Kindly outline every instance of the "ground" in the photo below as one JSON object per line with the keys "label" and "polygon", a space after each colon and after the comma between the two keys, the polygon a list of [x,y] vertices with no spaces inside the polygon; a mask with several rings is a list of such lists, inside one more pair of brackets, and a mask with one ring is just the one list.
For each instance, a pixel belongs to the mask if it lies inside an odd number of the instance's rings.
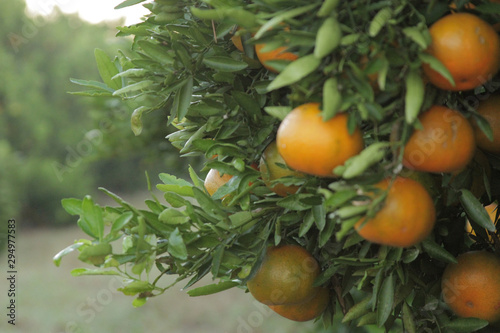
{"label": "ground", "polygon": [[[16,289],[16,326],[12,327],[7,322],[4,309],[1,317],[0,332],[37,332],[58,333],[117,332],[138,333],[143,331],[178,333],[190,332],[217,333],[259,333],[263,332],[308,333],[313,323],[295,323],[271,313],[263,307],[241,289],[232,289],[219,294],[197,298],[190,297],[181,289],[181,283],[160,297],[151,300],[142,308],[134,308],[131,303],[133,298],[117,292],[120,282],[113,277],[90,276],[74,277],[69,274],[72,269],[85,266],[77,260],[77,253],[71,254],[62,260],[60,268],[55,267],[52,262],[53,255],[74,240],[85,236],[78,228],[60,228],[62,229],[19,230],[17,239],[18,277]],[[6,295],[8,288],[7,279],[0,279],[0,292]],[[1,253],[4,260],[0,260],[0,270],[7,274],[5,253]],[[210,283],[211,279],[205,279],[202,283]]]}

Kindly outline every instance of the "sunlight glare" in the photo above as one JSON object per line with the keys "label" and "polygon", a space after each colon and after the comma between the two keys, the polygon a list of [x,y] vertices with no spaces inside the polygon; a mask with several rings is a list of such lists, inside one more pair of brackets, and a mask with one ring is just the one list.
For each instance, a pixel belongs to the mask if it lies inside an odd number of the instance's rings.
{"label": "sunlight glare", "polygon": [[140,4],[121,9],[113,9],[125,0],[26,0],[28,11],[33,14],[50,15],[55,6],[59,7],[63,13],[77,13],[82,19],[92,23],[99,23],[105,21],[113,21],[121,18],[125,18],[125,25],[131,25],[141,22],[141,17],[150,12]]}

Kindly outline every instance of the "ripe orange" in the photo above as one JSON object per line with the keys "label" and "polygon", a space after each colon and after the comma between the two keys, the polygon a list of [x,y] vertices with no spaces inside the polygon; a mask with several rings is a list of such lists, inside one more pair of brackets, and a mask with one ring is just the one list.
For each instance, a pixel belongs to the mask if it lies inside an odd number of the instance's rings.
{"label": "ripe orange", "polygon": [[435,105],[419,116],[419,120],[423,128],[420,130],[415,130],[406,144],[404,149],[403,162],[404,166],[410,169],[421,171],[441,173],[442,172],[456,172],[465,168],[473,158],[476,147],[473,128],[467,119],[459,112],[445,107]]}
{"label": "ripe orange", "polygon": [[288,186],[281,183],[275,183],[274,181],[283,177],[291,176],[294,177],[303,177],[303,174],[280,166],[280,164],[287,166],[285,162],[278,152],[276,141],[272,141],[264,151],[260,160],[259,169],[260,170],[262,179],[268,188],[277,194],[284,197],[290,194],[295,194],[299,187],[294,185]]}
{"label": "ripe orange", "polygon": [[204,184],[205,187],[208,193],[212,196],[218,189],[229,181],[233,176],[228,174],[220,175],[219,171],[215,169],[211,169],[208,173],[205,179]]}
{"label": "ripe orange", "polygon": [[455,82],[455,87],[445,78],[427,64],[423,64],[423,69],[431,83],[441,89],[454,91],[469,90],[479,86],[490,80],[498,71],[500,64],[500,41],[498,35],[491,25],[474,15],[467,13],[458,13],[445,16],[434,23],[429,29],[432,39],[432,43],[427,51],[441,62],[450,72]]}
{"label": "ripe orange", "polygon": [[472,122],[475,131],[475,135],[477,146],[485,151],[490,152],[496,154],[500,154],[500,95],[497,94],[492,96],[485,100],[479,103],[477,110],[479,114],[483,116],[488,122],[493,132],[493,141],[490,141],[488,138],[477,125],[477,122]]}
{"label": "ripe orange", "polygon": [[347,113],[341,113],[325,122],[322,118],[318,103],[308,103],[300,106],[291,111],[280,124],[277,134],[277,144],[279,153],[283,158],[288,166],[298,171],[322,177],[334,177],[333,168],[344,164],[346,160],[358,154],[364,146],[361,132],[357,127],[351,135],[347,127],[348,117]]}
{"label": "ripe orange", "polygon": [[356,223],[355,228],[359,235],[365,239],[375,243],[397,247],[408,247],[417,244],[426,238],[430,233],[434,226],[436,218],[436,213],[433,201],[426,189],[421,184],[414,180],[401,177],[397,177],[392,184],[390,179],[386,179],[378,183],[376,187],[382,190],[388,190],[384,203],[380,210],[372,218],[362,218]]}
{"label": "ripe orange", "polygon": [[295,53],[289,52],[287,47],[282,46],[270,51],[265,52],[263,51],[267,44],[263,43],[261,44],[256,44],[255,47],[256,54],[260,62],[264,67],[270,71],[277,73],[279,71],[266,62],[270,61],[277,60],[295,61],[298,57]]}
{"label": "ripe orange", "polygon": [[254,298],[263,303],[269,305],[298,304],[308,301],[317,294],[319,287],[313,287],[313,283],[320,272],[320,268],[318,263],[314,257],[305,249],[296,245],[284,245],[276,247],[269,247],[260,268],[255,275],[247,283],[247,287]]}
{"label": "ripe orange", "polygon": [[301,303],[297,304],[285,305],[271,305],[269,306],[273,311],[286,318],[295,321],[302,322],[311,320],[321,315],[328,305],[330,299],[329,294],[327,288],[321,288],[313,298],[308,301]]}
{"label": "ripe orange", "polygon": [[461,317],[474,317],[486,320],[491,323],[496,322],[500,320],[500,259],[490,252],[482,251],[472,251],[459,255],[457,264],[449,264],[444,271],[442,278],[442,291],[444,300],[455,314]]}

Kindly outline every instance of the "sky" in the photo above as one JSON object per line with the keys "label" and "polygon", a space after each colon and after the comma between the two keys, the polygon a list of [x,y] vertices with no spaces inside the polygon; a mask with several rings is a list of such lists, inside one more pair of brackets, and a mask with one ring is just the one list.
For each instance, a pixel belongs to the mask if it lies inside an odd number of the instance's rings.
{"label": "sky", "polygon": [[78,13],[81,18],[92,23],[98,23],[107,20],[114,20],[125,16],[125,25],[129,25],[139,23],[141,17],[149,12],[141,4],[126,8],[116,10],[113,8],[125,0],[26,0],[28,11],[32,13],[46,15],[50,14],[54,6],[58,6],[64,13]]}

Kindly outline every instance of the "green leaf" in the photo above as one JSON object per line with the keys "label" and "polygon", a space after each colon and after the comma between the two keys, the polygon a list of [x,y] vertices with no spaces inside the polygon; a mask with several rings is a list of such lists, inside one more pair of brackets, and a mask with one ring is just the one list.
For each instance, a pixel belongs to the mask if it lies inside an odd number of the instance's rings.
{"label": "green leaf", "polygon": [[74,92],[68,92],[69,94],[79,96],[91,97],[95,97],[112,96],[112,92],[104,91],[102,90],[92,89],[90,90]]}
{"label": "green leaf", "polygon": [[262,25],[255,35],[254,38],[258,39],[267,31],[272,28],[278,25],[282,22],[289,19],[293,18],[302,14],[308,13],[319,5],[315,4],[312,4],[308,5],[302,7],[296,8],[286,11],[280,13],[276,13],[271,20]]}
{"label": "green leaf", "polygon": [[388,277],[386,277],[382,283],[379,293],[377,303],[377,323],[379,327],[383,326],[389,317],[393,309],[394,299],[394,278],[391,273]]}
{"label": "green leaf", "polygon": [[258,25],[257,17],[252,13],[248,11],[244,10],[240,8],[231,8],[205,9],[200,9],[196,7],[192,6],[190,9],[193,15],[201,19],[219,21],[224,20],[228,20],[237,24],[240,26],[248,28],[252,28]]}
{"label": "green leaf", "polygon": [[408,305],[405,301],[403,305],[402,316],[404,327],[406,332],[411,333],[417,333],[415,321],[414,320],[412,311],[409,305]]}
{"label": "green leaf", "polygon": [[111,228],[111,232],[117,232],[121,230],[123,228],[131,221],[133,217],[133,213],[131,212],[125,212],[116,219],[113,223]]}
{"label": "green leaf", "polygon": [[147,298],[145,297],[141,297],[139,298],[135,298],[132,303],[132,305],[136,308],[140,307],[146,304],[147,300]]}
{"label": "green leaf", "polygon": [[473,114],[474,120],[476,124],[477,124],[479,128],[490,141],[494,141],[494,137],[493,130],[488,120],[487,120],[482,116],[479,114]]}
{"label": "green leaf", "polygon": [[236,101],[244,110],[248,111],[251,116],[255,117],[254,120],[257,120],[257,117],[260,117],[261,113],[261,108],[259,102],[252,96],[243,92],[239,91],[233,91],[232,94],[233,97]]}
{"label": "green leaf", "polygon": [[174,59],[168,52],[169,49],[159,44],[150,42],[145,40],[141,40],[137,42],[139,47],[143,50],[144,54],[163,65],[170,65],[174,63]]}
{"label": "green leaf", "polygon": [[374,17],[370,23],[368,30],[369,36],[371,37],[375,37],[382,29],[387,23],[392,16],[392,11],[390,8],[386,7],[386,8],[381,9]]}
{"label": "green leaf", "polygon": [[134,78],[142,77],[149,73],[149,71],[145,69],[141,68],[131,68],[123,72],[121,72],[114,76],[112,79],[123,78],[135,77]]}
{"label": "green leaf", "polygon": [[179,90],[175,95],[174,100],[174,105],[172,108],[172,115],[176,115],[179,120],[184,119],[188,111],[189,107],[191,103],[193,91],[193,78],[191,75],[185,82],[185,83]]}
{"label": "green leaf", "polygon": [[107,243],[100,243],[96,244],[87,246],[82,249],[78,258],[79,260],[90,263],[96,265],[102,265],[104,262],[107,255],[112,253],[112,248],[111,244]]}
{"label": "green leaf", "polygon": [[453,320],[452,320],[447,323],[443,326],[457,333],[470,333],[475,332],[485,327],[489,324],[486,320],[475,318],[458,318]]}
{"label": "green leaf", "polygon": [[113,96],[115,96],[124,95],[133,92],[146,90],[144,89],[151,87],[154,83],[153,81],[149,80],[146,80],[128,85],[113,92]]}
{"label": "green leaf", "polygon": [[166,192],[165,194],[164,192],[164,197],[168,204],[175,208],[179,208],[187,206],[189,202],[181,196],[173,192]]}
{"label": "green leaf", "polygon": [[81,242],[77,242],[67,247],[59,252],[53,257],[53,261],[56,266],[59,267],[61,262],[62,258],[63,257],[77,249],[83,245],[85,244]]}
{"label": "green leaf", "polygon": [[320,248],[326,245],[330,240],[335,229],[336,223],[330,219],[326,225],[326,227],[321,230],[319,239],[318,244]]}
{"label": "green leaf", "polygon": [[182,196],[188,196],[193,197],[193,185],[188,182],[184,180],[171,175],[162,172],[159,176],[161,180],[164,184],[157,185],[157,187],[160,191],[167,192],[173,192]]}
{"label": "green leaf", "polygon": [[320,286],[330,281],[337,271],[339,270],[340,266],[338,265],[331,264],[330,266],[320,273],[320,274],[315,280],[313,284],[314,287]]}
{"label": "green leaf", "polygon": [[318,230],[322,231],[325,227],[326,223],[326,216],[325,212],[324,205],[317,205],[312,207],[312,212],[316,226],[317,226]]}
{"label": "green leaf", "polygon": [[214,294],[219,292],[224,291],[237,286],[241,283],[237,282],[231,281],[223,281],[216,284],[212,284],[196,288],[191,290],[187,292],[188,295],[192,297],[202,296]]}
{"label": "green leaf", "polygon": [[314,55],[318,58],[322,58],[326,56],[335,50],[340,44],[342,36],[340,25],[335,17],[328,17],[323,23],[317,32],[315,44]]}
{"label": "green leaf", "polygon": [[233,214],[229,216],[229,218],[233,227],[239,227],[253,220],[254,218],[253,214],[250,212],[246,211],[242,211]]}
{"label": "green leaf", "polygon": [[127,285],[122,288],[118,288],[117,290],[122,292],[126,295],[131,296],[141,293],[148,292],[152,292],[150,291],[154,290],[154,286],[149,283],[150,282],[144,281],[139,281],[135,280],[130,282]]}
{"label": "green leaf", "polygon": [[357,196],[358,194],[356,190],[345,190],[341,191],[338,191],[334,193],[326,199],[325,204],[325,205],[329,211],[331,211],[341,206]]}
{"label": "green leaf", "polygon": [[184,214],[184,213],[173,208],[167,208],[161,213],[160,213],[158,217],[159,221],[172,225],[183,224],[189,221],[189,217]]}
{"label": "green leaf", "polygon": [[500,6],[498,3],[492,2],[486,2],[488,3],[483,3],[475,7],[474,10],[487,15],[498,14],[500,14]]}
{"label": "green leaf", "polygon": [[150,110],[150,108],[145,106],[140,106],[134,110],[131,116],[131,128],[135,136],[136,135],[137,136],[141,134],[143,129],[142,119],[142,114],[146,111]]}
{"label": "green leaf", "polygon": [[429,44],[428,40],[427,39],[421,30],[417,27],[408,27],[403,29],[403,33],[417,44],[424,50],[428,48]]}
{"label": "green leaf", "polygon": [[114,90],[118,90],[118,89],[122,88],[122,80],[118,78],[117,80],[112,78],[119,73],[119,70],[114,63],[107,54],[103,50],[99,49],[95,49],[95,56],[97,64],[98,70],[103,81],[108,87]]}
{"label": "green leaf", "polygon": [[425,86],[421,77],[418,70],[411,70],[410,71],[406,79],[405,111],[405,119],[408,124],[412,124],[416,119],[420,111],[424,101]]}
{"label": "green leaf", "polygon": [[127,7],[141,3],[147,0],[127,0],[114,7],[114,9],[119,9]]}
{"label": "green leaf", "polygon": [[342,96],[339,90],[338,86],[338,82],[336,78],[330,78],[325,81],[323,88],[323,108],[322,112],[323,118],[326,121],[330,119],[336,115],[340,110],[342,103]]}
{"label": "green leaf", "polygon": [[312,197],[312,195],[306,194],[297,194],[295,195],[290,195],[284,198],[279,200],[277,203],[278,206],[289,209],[298,211],[311,209],[312,205],[306,204],[301,200],[300,201],[301,198],[306,199],[304,198]]}
{"label": "green leaf", "polygon": [[213,252],[211,267],[211,272],[214,277],[218,276],[220,267],[222,262],[225,251],[225,244],[221,244],[217,246]]}
{"label": "green leaf", "polygon": [[369,312],[362,316],[358,321],[358,322],[357,326],[360,327],[369,325],[373,325],[377,324],[377,313],[375,312]]}
{"label": "green leaf", "polygon": [[422,241],[422,246],[424,250],[428,253],[430,257],[449,263],[457,263],[457,259],[443,247],[439,245],[432,240],[430,239],[425,239],[427,240]]}
{"label": "green leaf", "polygon": [[460,201],[464,209],[470,220],[474,222],[480,226],[487,229],[488,231],[495,232],[496,228],[490,218],[488,213],[485,208],[473,194],[468,190],[462,188],[460,197]]}
{"label": "green leaf", "polygon": [[188,256],[188,254],[187,249],[182,236],[178,228],[176,228],[170,235],[168,239],[168,247],[167,251],[174,257],[182,260],[186,260]]}
{"label": "green leaf", "polygon": [[[360,218],[356,216],[343,221],[342,221],[341,225],[341,229],[336,233],[336,239],[340,242],[355,225],[360,219]],[[344,245],[344,249],[345,248],[351,247],[350,246],[358,243],[362,240],[361,235],[360,237],[358,233],[353,233],[346,241]]]}
{"label": "green leaf", "polygon": [[210,57],[206,57],[203,59],[203,63],[208,66],[216,70],[223,72],[236,72],[244,69],[248,67],[248,64],[244,62],[236,60],[230,57],[222,56],[212,56]]}
{"label": "green leaf", "polygon": [[385,156],[390,143],[384,142],[375,142],[366,148],[359,154],[355,156],[348,159],[343,166],[335,168],[334,172],[339,175],[346,179],[350,179],[359,176],[368,169],[368,168],[382,160]]}
{"label": "green leaf", "polygon": [[308,211],[310,212],[307,212],[300,226],[299,231],[299,237],[303,237],[310,229],[314,224],[315,220],[312,211]]}
{"label": "green leaf", "polygon": [[104,221],[102,215],[102,211],[100,207],[94,204],[93,200],[90,196],[86,196],[82,203],[82,207],[83,213],[78,221],[78,225],[84,232],[93,237],[97,239],[102,240],[103,235],[104,231]]}
{"label": "green leaf", "polygon": [[94,88],[98,91],[113,93],[114,91],[115,90],[111,88],[107,85],[101,82],[90,80],[85,80],[70,78],[70,82],[89,88]]}
{"label": "green leaf", "polygon": [[370,312],[372,304],[372,298],[371,294],[360,301],[350,308],[346,314],[344,316],[341,323],[345,323],[356,319]]}
{"label": "green leaf", "polygon": [[283,120],[286,116],[292,109],[290,106],[268,106],[263,109],[268,113],[268,114],[280,120]]}
{"label": "green leaf", "polygon": [[442,62],[441,62],[436,58],[429,54],[425,53],[420,53],[419,56],[420,60],[425,63],[429,65],[432,69],[436,71],[442,76],[448,80],[452,85],[452,86],[456,86],[453,78],[451,74],[447,68],[446,68]]}
{"label": "green leaf", "polygon": [[269,91],[275,90],[297,82],[304,78],[308,75],[313,72],[320,66],[321,60],[314,56],[314,54],[310,54],[300,58],[290,63],[270,84],[267,88],[268,92]]}
{"label": "green leaf", "polygon": [[331,14],[339,4],[340,0],[325,0],[320,8],[317,13],[317,16],[320,17],[325,17]]}
{"label": "green leaf", "polygon": [[71,275],[74,276],[94,275],[120,275],[120,273],[116,271],[112,270],[93,269],[81,268],[76,268],[71,271]]}
{"label": "green leaf", "polygon": [[191,165],[190,165],[188,169],[190,178],[195,186],[199,188],[203,187],[204,186],[204,182],[203,181],[197,174]]}
{"label": "green leaf", "polygon": [[82,207],[82,200],[73,198],[67,198],[61,200],[61,203],[66,212],[70,214],[75,216],[78,215],[82,215],[83,212]]}

